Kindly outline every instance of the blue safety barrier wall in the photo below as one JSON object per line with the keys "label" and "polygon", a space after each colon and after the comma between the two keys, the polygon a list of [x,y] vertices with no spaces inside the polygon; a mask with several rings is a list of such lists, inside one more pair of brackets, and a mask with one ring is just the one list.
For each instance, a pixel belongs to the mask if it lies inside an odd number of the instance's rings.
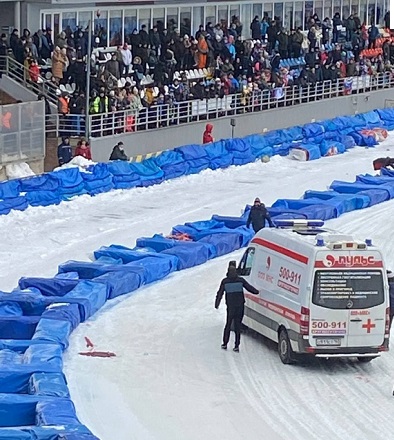
{"label": "blue safety barrier wall", "polygon": [[345,116],[281,130],[277,130],[263,134],[252,135],[241,139],[221,140],[208,145],[189,145],[165,151],[158,156],[147,159],[139,163],[134,163],[118,161],[93,165],[83,172],[76,168],[63,169],[37,176],[3,182],[0,183],[0,214],[7,214],[12,210],[23,210],[29,206],[46,206],[56,204],[82,194],[94,195],[114,189],[124,189],[149,186],[166,180],[185,175],[198,173],[205,169],[225,168],[231,165],[241,165],[252,162],[265,156],[288,155],[291,150],[302,151],[306,160],[313,160],[325,156],[344,153],[348,149],[357,145],[371,147],[384,137],[387,131],[394,129],[394,109],[381,109],[351,117]]}
{"label": "blue safety barrier wall", "polygon": [[[11,293],[0,292],[0,439],[39,439],[43,440],[78,439],[98,439],[78,420],[62,369],[63,352],[67,348],[70,334],[76,327],[97,312],[107,301],[164,278],[170,273],[199,265],[248,245],[254,233],[246,225],[249,209],[248,205],[240,217],[213,215],[210,219],[173,226],[170,236],[157,235],[138,238],[134,249],[118,245],[105,246],[95,251],[93,261],[68,261],[60,265],[54,278],[23,277],[19,280],[18,287]],[[61,189],[63,195],[86,191],[87,181],[92,192],[100,192],[96,180],[104,182],[103,187],[109,188],[119,184],[126,187],[156,183],[170,176],[186,174],[212,166],[214,159],[219,166],[225,153],[238,162],[242,162],[242,152],[248,158],[278,151],[275,147],[265,145],[269,142],[284,150],[291,137],[299,142],[307,136],[322,139],[320,145],[327,139],[331,121],[319,127],[312,124],[262,136],[254,136],[252,141],[238,139],[228,147],[229,141],[220,141],[203,149],[199,146],[188,146],[164,153],[153,161],[128,167],[126,163],[99,164],[92,168],[92,173],[80,173],[74,169],[57,177],[52,172],[37,178],[6,182],[0,189],[2,199],[22,197],[17,191],[43,192],[48,202],[52,193]],[[279,199],[269,209],[273,220],[293,218],[318,219],[326,220],[394,198],[394,172],[382,168],[380,176],[359,175],[354,182],[333,181],[329,191],[306,191],[302,199]],[[369,116],[363,115],[373,125],[372,117],[379,116],[380,127],[384,116],[389,115],[394,124],[394,110],[385,110]],[[189,161],[187,171],[177,166]],[[316,145],[310,140],[299,145]],[[349,125],[348,119],[340,122]],[[58,425],[63,427],[59,433]]]}

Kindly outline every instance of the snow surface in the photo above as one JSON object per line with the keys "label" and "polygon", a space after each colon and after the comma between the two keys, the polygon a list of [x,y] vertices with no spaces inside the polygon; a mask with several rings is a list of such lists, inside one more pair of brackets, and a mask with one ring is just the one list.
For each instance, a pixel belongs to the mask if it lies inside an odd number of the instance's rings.
{"label": "snow surface", "polygon": [[23,162],[21,163],[15,163],[7,165],[6,166],[6,174],[8,179],[17,179],[32,176],[36,175],[35,174],[27,163]]}
{"label": "snow surface", "polygon": [[[315,360],[294,366],[285,366],[280,361],[274,344],[262,338],[245,335],[242,339],[240,353],[224,352],[220,347],[225,315],[224,303],[218,311],[213,308],[216,291],[229,261],[243,255],[241,250],[198,267],[173,274],[165,280],[143,288],[133,294],[108,302],[102,310],[73,333],[65,359],[65,372],[80,419],[102,440],[207,440],[215,439],[317,440],[388,440],[394,430],[394,399],[391,394],[394,369],[394,355],[391,351],[367,365],[347,360]],[[3,233],[0,251],[0,289],[14,289],[20,276],[54,276],[58,264],[70,259],[85,259],[101,245],[118,244],[134,246],[136,238],[161,232],[168,233],[174,224],[210,218],[212,214],[239,215],[242,208],[258,196],[268,205],[280,198],[298,198],[308,189],[324,190],[334,179],[353,181],[356,174],[372,172],[372,160],[380,156],[393,156],[393,135],[376,149],[357,148],[343,155],[310,162],[298,162],[274,156],[269,163],[256,162],[245,166],[201,173],[169,181],[153,187],[111,192],[94,197],[82,196],[56,206],[32,208],[0,217],[0,226]],[[394,249],[391,243],[393,200],[328,222],[331,227],[372,239],[384,249],[389,267],[394,268]],[[84,350],[84,336],[88,336],[99,350],[116,352],[117,357],[108,359],[82,357],[77,353]]]}
{"label": "snow surface", "polygon": [[88,167],[97,163],[81,156],[75,156],[71,161],[61,166],[55,168],[53,171],[57,171],[66,169],[71,168],[79,168],[80,171],[85,172]]}

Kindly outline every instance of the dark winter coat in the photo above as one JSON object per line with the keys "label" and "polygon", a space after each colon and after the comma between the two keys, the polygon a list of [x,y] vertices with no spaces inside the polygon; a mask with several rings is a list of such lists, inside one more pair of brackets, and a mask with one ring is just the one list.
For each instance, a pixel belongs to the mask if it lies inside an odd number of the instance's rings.
{"label": "dark winter coat", "polygon": [[253,205],[251,209],[249,215],[247,222],[247,225],[248,229],[251,223],[253,225],[252,226],[255,232],[256,232],[265,227],[265,221],[267,220],[271,228],[272,227],[274,226],[268,211],[265,207],[261,205],[257,206]]}
{"label": "dark winter coat", "polygon": [[243,278],[237,275],[235,267],[229,267],[226,278],[222,280],[218,291],[216,297],[215,304],[215,308],[219,307],[221,300],[225,292],[225,298],[227,307],[230,308],[243,306],[245,299],[243,289],[245,289],[251,293],[257,295],[259,294],[259,291],[252,286]]}
{"label": "dark winter coat", "polygon": [[72,148],[69,144],[61,143],[58,147],[58,158],[59,164],[60,166],[71,161],[72,157]]}
{"label": "dark winter coat", "polygon": [[127,161],[128,159],[127,155],[125,153],[123,149],[122,151],[118,145],[116,145],[113,149],[111,154],[109,160],[120,160]]}

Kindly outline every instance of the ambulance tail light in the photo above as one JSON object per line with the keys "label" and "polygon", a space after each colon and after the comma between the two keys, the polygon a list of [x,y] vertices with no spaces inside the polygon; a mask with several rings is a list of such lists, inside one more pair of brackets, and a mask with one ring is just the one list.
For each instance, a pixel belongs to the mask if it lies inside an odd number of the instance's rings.
{"label": "ambulance tail light", "polygon": [[301,307],[301,312],[300,327],[300,331],[301,335],[309,335],[310,315],[310,311],[309,309],[305,307]]}
{"label": "ambulance tail light", "polygon": [[385,319],[385,337],[388,338],[390,333],[390,307],[386,308]]}

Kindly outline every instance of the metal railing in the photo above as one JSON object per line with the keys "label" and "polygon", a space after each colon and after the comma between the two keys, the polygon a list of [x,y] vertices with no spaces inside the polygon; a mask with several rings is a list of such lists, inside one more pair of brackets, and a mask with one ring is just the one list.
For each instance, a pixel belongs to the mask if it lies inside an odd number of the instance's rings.
{"label": "metal railing", "polygon": [[[211,98],[145,107],[139,111],[133,110],[127,110],[102,114],[90,115],[91,137],[111,136],[115,134],[130,133],[189,123],[254,112],[259,112],[348,95],[353,95],[377,90],[394,87],[394,74],[389,72],[379,74],[340,79],[336,81],[325,81],[312,85],[285,87],[261,90],[257,89],[249,92],[224,96],[223,98]],[[84,116],[78,115],[78,122],[75,114],[66,116],[60,116],[59,127],[63,126],[65,134],[76,136],[83,132]]]}
{"label": "metal railing", "polygon": [[13,58],[9,56],[0,56],[0,72],[19,83],[38,96],[40,94],[44,95],[51,104],[57,106],[58,98],[56,94],[57,86],[50,81],[40,75],[38,76],[37,81],[32,81],[28,68],[21,64]]}
{"label": "metal railing", "polygon": [[0,164],[7,164],[24,161],[43,159],[45,155],[45,115],[44,102],[30,102],[0,106],[0,120],[2,121],[0,133]]}

